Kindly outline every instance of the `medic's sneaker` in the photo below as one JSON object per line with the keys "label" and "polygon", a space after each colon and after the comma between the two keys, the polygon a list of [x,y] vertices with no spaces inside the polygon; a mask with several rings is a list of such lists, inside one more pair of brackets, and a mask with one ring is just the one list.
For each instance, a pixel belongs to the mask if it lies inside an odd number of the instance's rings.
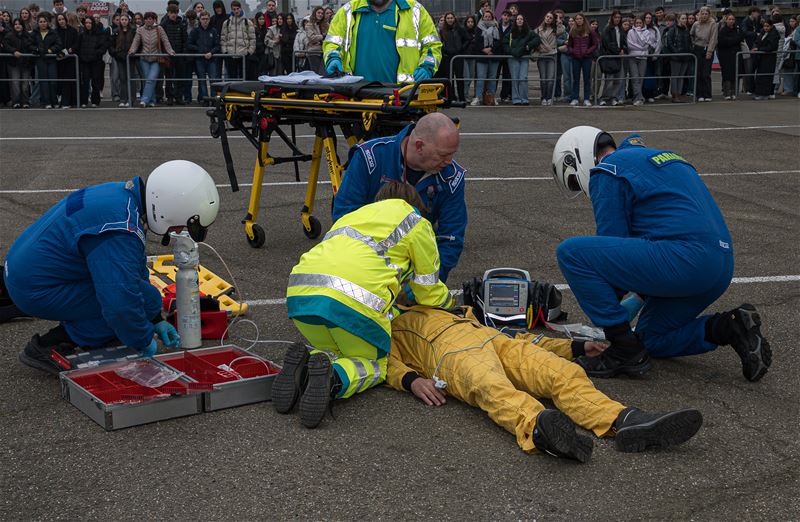
{"label": "medic's sneaker", "polygon": [[584,463],[590,459],[593,448],[593,441],[588,437],[577,433],[575,424],[564,414],[558,410],[552,409],[546,409],[538,414],[532,435],[535,447],[542,452],[558,458],[568,458]]}
{"label": "medic's sneaker", "polygon": [[317,427],[322,421],[332,399],[332,393],[334,386],[333,370],[330,359],[327,354],[318,352],[310,355],[308,362],[308,383],[300,401],[299,410],[301,421],[306,428],[312,429]]}
{"label": "medic's sneaker", "polygon": [[309,353],[304,343],[295,343],[288,348],[285,354],[282,369],[273,381],[272,390],[272,400],[275,410],[282,414],[288,413],[292,410],[300,396],[307,379]]}
{"label": "medic's sneaker", "polygon": [[772,361],[772,352],[769,344],[760,331],[761,322],[759,314],[753,305],[745,303],[728,313],[732,333],[730,344],[741,358],[743,375],[748,381],[758,381],[766,374]]}
{"label": "medic's sneaker", "polygon": [[662,449],[682,444],[692,438],[700,428],[703,420],[702,415],[698,410],[688,409],[665,413],[649,413],[633,408],[626,408],[619,415],[612,430],[616,433],[615,440],[616,450],[623,452],[641,452],[650,448]]}
{"label": "medic's sneaker", "polygon": [[69,342],[62,342],[55,344],[45,343],[41,341],[40,335],[35,334],[28,343],[23,351],[19,353],[18,359],[24,364],[30,367],[41,370],[53,375],[58,375],[59,373],[68,369],[57,363],[57,359],[76,353],[77,346],[73,343]]}

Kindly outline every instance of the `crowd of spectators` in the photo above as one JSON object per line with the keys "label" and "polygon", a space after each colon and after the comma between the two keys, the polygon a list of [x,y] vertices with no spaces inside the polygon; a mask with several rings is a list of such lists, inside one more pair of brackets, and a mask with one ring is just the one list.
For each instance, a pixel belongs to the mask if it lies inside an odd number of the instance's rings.
{"label": "crowd of spectators", "polygon": [[[489,2],[484,0],[478,12],[459,21],[453,13],[447,13],[439,19],[440,36],[443,43],[443,61],[436,76],[457,78],[456,93],[472,105],[509,103],[527,106],[529,62],[535,62],[539,77],[541,104],[546,106],[558,102],[587,106],[654,103],[657,99],[670,99],[675,103],[686,102],[693,95],[699,102],[712,101],[712,64],[716,55],[721,71],[724,100],[736,98],[736,63],[739,59],[739,76],[743,82],[740,91],[758,99],[768,99],[780,95],[800,96],[799,59],[800,39],[796,15],[784,19],[777,7],[765,16],[755,6],[740,24],[728,9],[718,21],[708,6],[691,13],[669,13],[661,6],[652,13],[626,14],[613,10],[604,28],[581,13],[568,17],[561,9],[548,12],[537,26],[531,27],[514,3],[496,20]],[[464,59],[450,60],[457,55],[470,55]]]}
{"label": "crowd of spectators", "polygon": [[[89,15],[82,5],[73,13],[67,11],[62,0],[53,0],[53,11],[42,11],[34,4],[20,10],[16,18],[8,11],[0,11],[0,105],[26,109],[33,105],[45,108],[98,107],[108,78],[112,100],[121,107],[166,105],[206,104],[210,81],[225,79],[253,80],[262,75],[277,75],[310,68],[319,72],[321,68],[321,45],[334,12],[331,8],[316,7],[310,16],[298,22],[293,14],[277,13],[275,0],[268,0],[265,12],[258,12],[251,18],[245,17],[239,0],[231,0],[227,9],[223,0],[214,0],[211,11],[207,11],[203,2],[196,2],[188,11],[180,12],[178,0],[168,0],[165,14],[159,19],[155,12],[133,13],[123,1],[105,26],[101,15]],[[128,93],[129,73],[133,92]]]}
{"label": "crowd of spectators", "polygon": [[[568,18],[562,10],[550,11],[533,27],[513,3],[497,20],[488,0],[483,0],[477,13],[460,20],[451,11],[438,18],[443,57],[436,77],[455,77],[455,95],[473,105],[506,103],[529,105],[529,66],[533,62],[539,75],[541,104],[599,105],[640,104],[671,97],[673,102],[685,102],[690,95],[703,102],[712,100],[711,68],[715,53],[720,65],[724,99],[735,99],[737,59],[743,82],[740,90],[759,99],[774,98],[775,94],[796,95],[800,89],[798,53],[774,53],[800,49],[800,33],[795,15],[784,20],[777,8],[764,16],[757,7],[740,23],[728,11],[717,21],[707,6],[691,13],[668,13],[662,8],[636,15],[613,12],[604,28],[580,13]],[[52,11],[43,11],[33,3],[13,17],[9,11],[0,11],[0,106],[57,108],[98,106],[108,77],[111,97],[120,107],[205,103],[210,81],[222,78],[254,80],[262,75],[277,75],[308,69],[324,74],[320,50],[334,12],[331,8],[314,7],[309,16],[297,21],[293,13],[277,13],[275,0],[267,0],[265,11],[246,18],[239,0],[214,0],[210,12],[201,1],[182,13],[177,0],[169,0],[161,20],[155,12],[133,13],[124,1],[107,21],[97,14],[89,16],[83,6],[69,13],[62,0],[53,0]],[[473,57],[451,61],[458,54]]]}

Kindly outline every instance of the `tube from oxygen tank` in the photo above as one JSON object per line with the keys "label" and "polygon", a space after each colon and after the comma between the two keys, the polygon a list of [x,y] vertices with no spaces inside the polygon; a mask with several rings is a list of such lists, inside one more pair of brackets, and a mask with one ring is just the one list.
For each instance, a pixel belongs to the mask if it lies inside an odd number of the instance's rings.
{"label": "tube from oxygen tank", "polygon": [[198,246],[186,230],[179,233],[170,233],[171,237],[175,241],[173,250],[174,258],[174,263],[178,269],[175,277],[176,287],[176,303],[177,323],[181,341],[181,348],[186,349],[196,348],[202,346],[201,331],[201,318],[199,280],[198,270],[199,264],[199,257]]}

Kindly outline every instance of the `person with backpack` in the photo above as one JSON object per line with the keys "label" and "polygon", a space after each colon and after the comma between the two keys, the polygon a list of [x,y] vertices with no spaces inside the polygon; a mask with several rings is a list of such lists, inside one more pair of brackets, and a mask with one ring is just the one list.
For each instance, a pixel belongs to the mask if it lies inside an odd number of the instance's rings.
{"label": "person with backpack", "polygon": [[243,62],[247,56],[254,54],[256,49],[256,37],[254,25],[243,13],[240,0],[232,0],[231,5],[232,15],[223,23],[220,35],[221,46],[223,54],[236,55],[225,59],[225,65],[229,80],[244,80]]}
{"label": "person with backpack", "polygon": [[[615,106],[625,101],[618,99],[621,83],[623,76],[623,59],[603,58],[597,61],[604,76],[604,86],[599,104],[602,106],[608,104]],[[620,10],[614,10],[609,18],[608,23],[602,33],[600,51],[601,57],[624,56],[627,52],[627,42],[626,35],[621,25],[622,17]]]}
{"label": "person with backpack", "polygon": [[[688,17],[686,13],[681,13],[676,18],[676,22],[668,31],[665,40],[665,42],[671,54],[692,54],[692,43],[688,25]],[[673,103],[682,103],[688,101],[682,94],[685,82],[691,81],[690,74],[691,57],[687,56],[674,56],[670,58],[670,69],[672,77],[670,89]]]}

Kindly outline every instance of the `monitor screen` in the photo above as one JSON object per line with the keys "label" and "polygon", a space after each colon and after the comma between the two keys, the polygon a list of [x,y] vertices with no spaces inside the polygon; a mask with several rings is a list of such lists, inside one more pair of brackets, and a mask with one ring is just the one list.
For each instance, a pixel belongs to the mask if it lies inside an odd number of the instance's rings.
{"label": "monitor screen", "polygon": [[516,283],[491,283],[487,286],[489,287],[488,298],[488,306],[503,307],[519,307],[519,296],[520,286]]}

